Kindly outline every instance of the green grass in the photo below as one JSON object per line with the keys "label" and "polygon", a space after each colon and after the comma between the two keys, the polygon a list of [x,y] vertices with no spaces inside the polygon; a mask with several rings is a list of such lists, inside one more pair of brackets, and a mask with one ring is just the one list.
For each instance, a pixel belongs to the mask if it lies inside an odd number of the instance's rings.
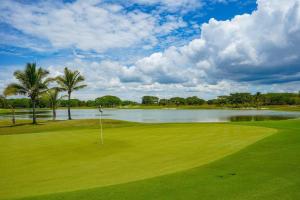
{"label": "green grass", "polygon": [[[60,131],[67,130],[65,131],[76,130],[95,129],[99,130],[99,121],[98,119],[90,120],[92,119],[85,120],[57,121],[48,121],[38,120],[38,125],[32,125],[31,120],[16,120],[16,124],[14,127],[11,122],[8,118],[7,120],[0,120],[0,135],[22,134],[31,133],[47,132],[54,131]],[[137,125],[142,126],[142,124],[137,123],[133,122],[129,122],[114,120],[105,119],[104,121],[103,119],[104,124],[104,128],[114,128],[118,127],[137,126]]]}
{"label": "green grass", "polygon": [[286,111],[298,111],[299,113],[300,109],[300,106],[298,105],[279,105],[275,106],[263,106],[263,108],[271,110]]}
{"label": "green grass", "polygon": [[[25,121],[21,121],[18,126],[10,127],[8,121],[1,121],[0,126],[0,199],[7,199],[25,197],[32,199],[143,199],[153,197],[153,199],[175,199],[187,195],[187,199],[198,198],[199,190],[209,186],[208,174],[201,172],[219,159],[225,158],[262,139],[276,133],[276,129],[261,127],[252,127],[234,124],[147,124],[143,124],[106,120],[104,128],[105,143],[102,147],[99,142],[98,120],[72,120],[74,121],[43,122],[35,126],[30,125]],[[237,169],[245,164],[240,165],[235,162],[230,163]],[[211,192],[217,186],[210,184]],[[227,178],[228,174],[219,174]],[[226,173],[234,172],[231,170]]]}

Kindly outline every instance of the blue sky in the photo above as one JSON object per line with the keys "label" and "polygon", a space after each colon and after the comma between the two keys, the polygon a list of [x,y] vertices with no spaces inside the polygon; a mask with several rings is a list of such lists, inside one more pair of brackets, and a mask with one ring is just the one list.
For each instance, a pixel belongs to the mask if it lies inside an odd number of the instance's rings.
{"label": "blue sky", "polygon": [[88,88],[74,95],[79,98],[90,99],[107,94],[117,95],[123,98],[137,100],[143,95],[156,95],[160,97],[183,96],[197,95],[206,99],[231,92],[242,91],[257,92],[282,91],[295,92],[300,79],[299,36],[300,23],[299,0],[287,0],[283,3],[279,4],[277,0],[179,0],[130,0],[126,1],[116,0],[38,1],[16,0],[14,1],[3,1],[0,6],[0,91],[13,79],[13,71],[24,67],[27,62],[34,62],[50,71],[53,76],[60,74],[65,66],[80,70],[86,77]]}

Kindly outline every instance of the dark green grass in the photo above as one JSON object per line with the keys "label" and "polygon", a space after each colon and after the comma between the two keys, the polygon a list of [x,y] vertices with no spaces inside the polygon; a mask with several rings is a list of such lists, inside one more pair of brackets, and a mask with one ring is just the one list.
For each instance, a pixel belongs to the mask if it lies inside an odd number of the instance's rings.
{"label": "dark green grass", "polygon": [[[0,135],[22,134],[31,133],[45,132],[50,131],[74,130],[95,129],[99,129],[99,119],[87,119],[85,120],[79,120],[63,121],[65,120],[57,121],[51,121],[39,120],[37,125],[32,125],[32,122],[29,120],[17,120],[16,125],[12,125],[11,120],[0,120]],[[103,128],[111,128],[122,127],[135,126],[137,125],[142,126],[143,124],[132,122],[120,121],[116,120],[104,119],[103,122]]]}
{"label": "dark green grass", "polygon": [[234,154],[212,163],[186,171],[130,183],[124,184],[65,193],[60,193],[43,196],[33,197],[24,199],[31,200],[69,200],[126,199],[130,200],[137,199],[163,199],[167,200],[172,199],[214,199],[241,199],[245,200],[250,199],[261,199],[280,200],[289,199],[293,200],[300,199],[300,120],[289,120],[287,121],[266,122],[244,123],[243,124],[276,128],[279,132],[252,145]]}

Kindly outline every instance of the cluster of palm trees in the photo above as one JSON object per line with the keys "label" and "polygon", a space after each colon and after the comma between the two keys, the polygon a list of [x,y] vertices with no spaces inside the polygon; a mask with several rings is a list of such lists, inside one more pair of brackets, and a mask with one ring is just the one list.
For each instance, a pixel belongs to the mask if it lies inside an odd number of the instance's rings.
{"label": "cluster of palm trees", "polygon": [[[32,105],[32,123],[35,124],[37,123],[36,118],[36,103],[41,95],[47,95],[51,105],[53,113],[53,119],[57,118],[56,117],[56,109],[58,105],[58,102],[61,97],[59,97],[59,93],[63,91],[67,92],[68,102],[68,119],[71,120],[70,101],[72,92],[80,89],[86,87],[86,85],[80,83],[84,82],[84,77],[77,71],[72,71],[68,68],[64,68],[64,75],[53,78],[48,77],[49,73],[50,72],[40,67],[38,69],[35,63],[27,63],[24,71],[18,70],[14,72],[14,76],[18,81],[18,83],[12,83],[7,86],[4,91],[4,97],[11,95],[26,95],[30,98]],[[57,83],[57,86],[49,88],[50,83]]]}

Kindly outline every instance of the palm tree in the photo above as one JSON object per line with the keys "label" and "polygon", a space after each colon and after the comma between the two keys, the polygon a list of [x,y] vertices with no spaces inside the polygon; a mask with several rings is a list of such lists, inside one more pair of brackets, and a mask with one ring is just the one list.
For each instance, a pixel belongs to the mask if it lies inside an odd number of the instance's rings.
{"label": "palm tree", "polygon": [[48,99],[50,103],[51,109],[52,107],[53,116],[53,120],[57,119],[56,118],[56,109],[58,105],[59,101],[62,97],[59,97],[59,93],[61,92],[60,88],[54,87],[56,88],[53,88],[49,89],[46,93]]}
{"label": "palm tree", "polygon": [[261,103],[261,102],[262,98],[261,100],[262,96],[261,92],[257,92],[255,95],[255,100],[256,108],[258,109]]}
{"label": "palm tree", "polygon": [[68,119],[71,120],[70,104],[71,96],[72,92],[83,88],[87,86],[85,85],[79,85],[80,83],[84,81],[84,78],[81,74],[80,76],[80,72],[76,71],[72,71],[70,70],[66,67],[64,70],[64,74],[61,76],[56,77],[56,80],[62,91],[67,91],[68,97]]}
{"label": "palm tree", "polygon": [[5,89],[5,95],[26,95],[31,99],[33,116],[32,117],[32,123],[36,125],[36,102],[40,94],[46,91],[47,89],[48,83],[52,80],[50,79],[46,79],[46,78],[49,73],[48,71],[41,68],[37,68],[35,63],[27,63],[27,64],[24,71],[17,70],[14,73],[15,78],[20,82],[18,83],[13,83],[8,85]]}

